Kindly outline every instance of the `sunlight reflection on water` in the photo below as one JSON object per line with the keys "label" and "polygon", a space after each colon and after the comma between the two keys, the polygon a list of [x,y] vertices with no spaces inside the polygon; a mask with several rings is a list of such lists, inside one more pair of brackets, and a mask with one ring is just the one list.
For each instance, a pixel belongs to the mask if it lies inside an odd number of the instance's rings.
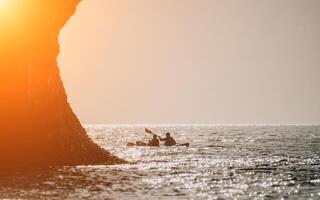
{"label": "sunlight reflection on water", "polygon": [[172,132],[179,143],[191,142],[190,148],[182,147],[162,147],[158,148],[138,147],[126,147],[126,142],[140,140],[147,140],[151,137],[143,132],[143,127],[135,126],[88,126],[87,130],[95,142],[120,157],[132,162],[132,164],[108,166],[103,165],[54,168],[13,173],[1,172],[0,187],[0,198],[45,199],[170,199],[216,199],[276,199],[290,197],[290,199],[320,199],[320,193],[320,144],[320,127],[316,126],[302,127],[296,126],[284,127],[214,127],[206,126],[150,127],[157,133]]}

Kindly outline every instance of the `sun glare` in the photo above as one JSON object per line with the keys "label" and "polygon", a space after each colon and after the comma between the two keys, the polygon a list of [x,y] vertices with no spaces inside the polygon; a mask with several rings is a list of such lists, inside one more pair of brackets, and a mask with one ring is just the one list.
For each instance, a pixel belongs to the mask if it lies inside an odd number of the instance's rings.
{"label": "sun glare", "polygon": [[1,27],[0,28],[4,28],[4,26],[12,25],[16,23],[16,22],[20,20],[17,20],[17,16],[21,15],[21,10],[17,0],[0,0],[0,23]]}
{"label": "sun glare", "polygon": [[14,1],[12,0],[0,0],[0,17],[3,18],[8,17],[9,14],[10,16],[13,10],[13,7]]}
{"label": "sun glare", "polygon": [[10,0],[0,0],[0,11],[2,11],[8,9],[9,5],[10,7],[10,2],[13,2]]}

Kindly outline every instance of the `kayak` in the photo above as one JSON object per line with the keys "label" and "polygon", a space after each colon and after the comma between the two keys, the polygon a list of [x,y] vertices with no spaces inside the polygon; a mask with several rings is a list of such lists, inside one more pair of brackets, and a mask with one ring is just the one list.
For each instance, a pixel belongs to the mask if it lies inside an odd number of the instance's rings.
{"label": "kayak", "polygon": [[137,141],[134,143],[135,142],[131,142],[127,143],[128,148],[129,147],[138,146],[146,146],[153,147],[151,146],[150,146],[146,143],[141,141]]}
{"label": "kayak", "polygon": [[[127,143],[127,147],[140,146],[144,146],[153,147],[155,146],[150,146],[146,143],[141,141],[137,141],[134,143],[135,142],[131,142]],[[190,143],[182,143],[184,144],[180,144],[174,145],[178,147],[182,146],[189,147],[190,145]]]}
{"label": "kayak", "polygon": [[190,143],[185,143],[181,144],[174,145],[177,146],[182,146],[189,147],[190,145]]}

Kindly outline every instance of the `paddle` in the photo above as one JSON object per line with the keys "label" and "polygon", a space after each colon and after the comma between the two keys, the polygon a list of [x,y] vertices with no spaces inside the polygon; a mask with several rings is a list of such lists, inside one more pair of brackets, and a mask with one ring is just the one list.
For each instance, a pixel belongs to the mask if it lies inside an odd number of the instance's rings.
{"label": "paddle", "polygon": [[160,138],[160,136],[159,136],[150,130],[151,129],[145,128],[145,132],[156,136]]}
{"label": "paddle", "polygon": [[146,134],[147,133],[154,134],[150,129],[146,128],[145,129]]}

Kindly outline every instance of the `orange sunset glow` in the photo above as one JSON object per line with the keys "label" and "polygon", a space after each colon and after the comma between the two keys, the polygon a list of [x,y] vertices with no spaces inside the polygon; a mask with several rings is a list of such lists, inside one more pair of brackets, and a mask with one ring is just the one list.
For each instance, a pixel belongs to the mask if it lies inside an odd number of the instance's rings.
{"label": "orange sunset glow", "polygon": [[115,0],[0,0],[0,199],[36,199],[61,200],[65,199],[158,200],[269,199],[320,199],[320,66],[320,0]]}

